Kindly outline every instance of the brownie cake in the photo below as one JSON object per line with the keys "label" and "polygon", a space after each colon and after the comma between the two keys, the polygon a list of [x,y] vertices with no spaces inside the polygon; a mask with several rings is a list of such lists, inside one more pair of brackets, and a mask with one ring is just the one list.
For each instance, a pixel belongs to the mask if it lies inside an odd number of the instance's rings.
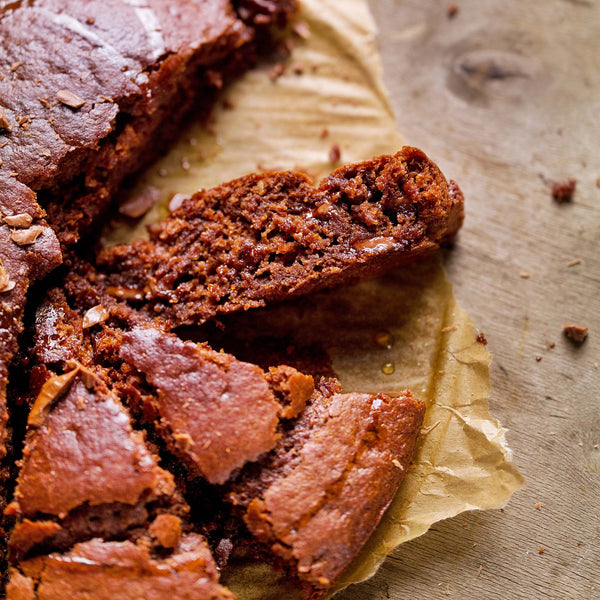
{"label": "brownie cake", "polygon": [[439,169],[418,149],[406,147],[393,156],[385,156],[337,169],[315,188],[305,174],[289,172],[250,175],[206,191],[200,191],[187,200],[160,224],[150,229],[150,239],[112,247],[99,254],[98,265],[104,275],[96,281],[109,294],[144,304],[143,310],[160,317],[171,326],[198,324],[218,315],[251,308],[373,275],[423,256],[454,236],[463,220],[463,197],[455,183],[449,185]]}
{"label": "brownie cake", "polygon": [[0,483],[1,490],[8,472],[5,459],[8,449],[6,391],[9,364],[16,352],[28,287],[62,262],[61,251],[72,247],[109,206],[123,178],[148,164],[177,134],[179,124],[188,112],[208,110],[216,88],[230,75],[250,65],[267,39],[270,25],[282,26],[295,9],[295,0],[181,1],[149,0],[141,3],[128,0],[37,0],[33,2],[10,2],[0,5],[0,221]]}
{"label": "brownie cake", "polygon": [[[107,295],[101,297],[93,284],[93,269],[80,265],[79,273],[70,273],[63,288],[50,290],[46,301],[37,312],[32,389],[42,389],[30,411],[31,425],[15,498],[8,511],[19,516],[10,541],[11,555],[20,571],[14,570],[10,585],[22,582],[30,560],[20,558],[56,548],[66,551],[75,543],[95,537],[107,541],[124,536],[138,545],[152,526],[154,516],[182,515],[184,527],[211,528],[220,511],[191,523],[170,487],[163,501],[157,503],[154,485],[140,498],[145,474],[124,485],[120,474],[130,463],[125,452],[118,460],[101,460],[81,441],[77,447],[77,458],[106,466],[101,477],[73,479],[73,502],[64,491],[57,506],[49,500],[55,483],[63,480],[66,468],[79,473],[78,461],[63,451],[64,469],[46,466],[38,476],[39,454],[47,461],[57,456],[52,446],[63,447],[59,437],[48,435],[48,429],[70,431],[85,423],[89,439],[106,439],[100,428],[107,427],[125,441],[140,434],[115,432],[109,418],[102,417],[106,400],[96,403],[91,416],[87,415],[86,387],[81,375],[106,382],[135,416],[161,437],[165,448],[186,472],[183,490],[196,479],[219,484],[213,494],[234,505],[241,543],[296,580],[307,598],[324,597],[364,544],[391,501],[409,467],[425,408],[407,392],[396,397],[383,394],[342,394],[337,380],[320,379],[316,390],[312,378],[282,364],[266,371],[202,344],[186,342],[163,329],[164,324]],[[98,373],[92,377],[84,366],[61,375],[78,383],[53,404],[46,403],[48,385],[61,388],[50,374],[73,363],[76,358]],[[94,392],[118,404],[104,383],[96,383]],[[49,491],[40,508],[39,478]],[[90,498],[100,502],[96,511]]]}

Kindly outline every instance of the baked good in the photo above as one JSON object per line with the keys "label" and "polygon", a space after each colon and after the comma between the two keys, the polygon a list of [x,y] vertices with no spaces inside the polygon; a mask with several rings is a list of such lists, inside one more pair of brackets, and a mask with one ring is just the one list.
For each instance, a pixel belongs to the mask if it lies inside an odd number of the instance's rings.
{"label": "baked good", "polygon": [[13,502],[8,507],[5,513],[18,519],[8,543],[11,561],[17,563],[32,552],[51,549],[68,550],[76,542],[96,537],[111,539],[136,538],[138,529],[144,531],[157,514],[170,513],[175,517],[186,516],[187,507],[175,488],[173,475],[158,466],[158,458],[147,445],[142,434],[133,430],[128,414],[117,399],[97,376],[80,365],[76,365],[63,375],[55,375],[46,381],[29,414],[27,435]]}
{"label": "baked good", "polygon": [[355,557],[373,531],[392,500],[410,465],[426,407],[408,391],[395,397],[384,394],[341,394],[338,382],[323,382],[300,417],[283,435],[275,450],[256,465],[249,465],[231,486],[229,500],[243,509],[243,519],[254,538],[262,544],[262,556],[299,582],[305,598],[322,598]]}
{"label": "baked good", "polygon": [[224,484],[234,471],[273,449],[280,435],[277,431],[280,420],[295,418],[301,412],[314,390],[313,378],[284,365],[273,368],[267,374],[254,365],[236,360],[233,356],[222,352],[216,352],[207,346],[182,341],[177,336],[151,328],[135,328],[115,340],[119,346],[119,354],[126,364],[136,370],[151,387],[151,393],[138,394],[143,404],[142,411],[145,415],[152,415],[167,447],[186,464],[192,474],[203,477],[208,483]]}
{"label": "baked good", "polygon": [[457,185],[448,183],[438,168],[419,149],[406,147],[393,156],[384,156],[338,169],[314,188],[306,175],[295,172],[253,174],[196,194],[187,200],[160,224],[150,229],[150,238],[106,249],[97,260],[103,276],[96,281],[108,293],[143,305],[143,311],[159,316],[172,326],[199,324],[215,316],[256,307],[376,274],[420,257],[453,237],[461,225],[463,217],[463,198]]}
{"label": "baked good", "polygon": [[191,109],[201,113],[209,108],[215,91],[227,77],[252,63],[272,24],[282,25],[295,9],[295,0],[244,1],[202,0],[132,2],[124,0],[38,0],[34,2],[8,2],[0,7],[0,174],[0,490],[8,473],[5,460],[10,438],[7,426],[6,390],[9,366],[16,351],[28,287],[63,261],[56,233],[64,251],[72,247],[107,209],[123,179],[150,162],[179,131],[178,124]]}
{"label": "baked good", "polygon": [[160,557],[151,554],[148,546],[127,541],[117,542],[105,542],[97,538],[77,545],[68,552],[36,557],[22,562],[17,569],[12,567],[6,595],[7,600],[112,600],[162,600],[167,597],[179,600],[235,600],[234,595],[218,583],[219,574],[206,543],[200,535],[189,534],[182,537],[172,552]]}
{"label": "baked good", "polygon": [[[204,345],[185,341],[164,329],[165,324],[109,296],[100,296],[93,282],[93,270],[80,264],[79,272],[70,274],[65,288],[51,290],[45,303],[38,309],[36,345],[30,354],[38,363],[33,370],[32,386],[35,390],[49,374],[76,359],[97,372],[137,419],[158,436],[170,457],[168,462],[192,505],[191,526],[211,532],[212,547],[219,553],[223,540],[231,548],[246,547],[298,582],[306,598],[323,598],[363,546],[395,494],[411,462],[425,407],[408,392],[395,397],[384,394],[342,394],[339,381],[320,378],[316,389],[311,378],[283,365],[265,371]],[[144,526],[128,527],[128,535],[143,535]],[[210,492],[212,505],[208,513],[200,509]],[[233,504],[233,509],[224,508],[223,501]],[[221,484],[209,490],[207,484]],[[221,531],[227,519],[227,531]]]}

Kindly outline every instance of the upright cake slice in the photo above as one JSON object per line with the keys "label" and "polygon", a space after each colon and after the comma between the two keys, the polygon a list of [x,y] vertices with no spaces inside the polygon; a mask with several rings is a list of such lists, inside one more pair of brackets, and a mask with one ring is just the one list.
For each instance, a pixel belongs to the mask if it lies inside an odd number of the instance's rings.
{"label": "upright cake slice", "polygon": [[163,222],[150,230],[150,240],[141,240],[107,249],[99,257],[100,268],[107,275],[99,281],[111,295],[145,302],[145,310],[159,315],[173,326],[201,323],[217,315],[259,306],[375,274],[415,259],[436,248],[444,241],[452,238],[463,221],[463,197],[455,184],[448,184],[438,168],[419,150],[406,147],[394,156],[385,156],[340,168],[314,188],[305,175],[293,172],[250,175],[206,191],[201,191],[185,201]]}

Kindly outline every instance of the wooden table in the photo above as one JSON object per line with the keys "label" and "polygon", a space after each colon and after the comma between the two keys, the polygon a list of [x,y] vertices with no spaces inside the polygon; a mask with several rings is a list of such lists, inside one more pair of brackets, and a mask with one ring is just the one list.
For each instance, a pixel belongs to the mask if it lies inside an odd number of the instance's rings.
{"label": "wooden table", "polygon": [[[372,580],[344,591],[339,599],[414,599],[442,597],[477,599],[600,599],[600,311],[600,57],[600,4],[599,0],[461,0],[458,14],[449,18],[446,3],[438,0],[372,0],[372,7],[381,31],[379,41],[385,67],[385,78],[405,141],[425,149],[462,187],[467,200],[467,219],[456,248],[446,255],[446,269],[460,302],[487,337],[493,355],[491,411],[509,430],[508,439],[527,484],[502,511],[466,514],[434,526],[425,536],[404,545],[391,556]],[[551,182],[575,177],[578,186],[572,202],[560,205],[552,200]],[[590,337],[578,347],[562,335],[563,323],[588,324]]]}

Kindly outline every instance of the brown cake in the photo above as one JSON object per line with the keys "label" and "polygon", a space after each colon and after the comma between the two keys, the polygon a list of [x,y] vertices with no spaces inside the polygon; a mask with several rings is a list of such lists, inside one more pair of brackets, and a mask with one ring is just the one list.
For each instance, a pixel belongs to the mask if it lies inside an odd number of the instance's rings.
{"label": "brown cake", "polygon": [[262,545],[262,555],[270,562],[283,568],[293,578],[299,581],[306,598],[322,598],[359,552],[375,528],[398,489],[410,465],[426,406],[407,392],[395,397],[384,394],[339,394],[339,383],[323,383],[302,415],[284,435],[275,450],[256,465],[249,465],[231,487],[230,500],[244,509],[244,520],[249,530]]}
{"label": "brown cake", "polygon": [[9,365],[16,351],[28,286],[62,262],[57,233],[64,250],[73,246],[110,205],[123,178],[149,163],[179,131],[179,124],[187,113],[205,111],[225,78],[252,63],[272,24],[283,25],[295,8],[295,0],[252,1],[200,0],[134,2],[126,0],[37,0],[33,2],[7,2],[0,4],[0,203],[0,490],[8,473],[5,460],[10,437],[7,428],[6,390]]}
{"label": "brown cake", "polygon": [[250,461],[254,461],[274,447],[279,437],[277,427],[281,418],[288,419],[297,417],[314,391],[313,379],[289,367],[279,366],[266,373],[254,365],[236,360],[233,356],[213,351],[207,346],[182,341],[175,335],[162,332],[154,328],[137,328],[120,337],[120,357],[129,365],[141,373],[154,390],[153,394],[143,394],[144,413],[156,415],[157,425],[168,448],[184,461],[192,473],[205,479],[210,483],[224,484],[234,471]]}
{"label": "brown cake", "polygon": [[463,221],[463,196],[455,184],[449,185],[437,167],[420,150],[406,147],[393,156],[385,156],[337,169],[315,188],[304,174],[292,172],[249,175],[209,190],[199,192],[187,200],[159,225],[150,229],[150,239],[109,248],[99,256],[99,266],[106,276],[98,281],[110,295],[144,303],[144,310],[159,316],[171,326],[198,324],[218,315],[247,309],[377,274],[420,257],[453,237]]}
{"label": "brown cake", "polygon": [[129,542],[106,542],[96,539],[75,545],[71,551],[63,554],[55,553],[23,561],[18,568],[11,569],[6,598],[12,600],[159,600],[166,598],[180,600],[235,600],[234,595],[218,583],[218,571],[207,546],[201,536],[191,534],[182,537],[172,552],[163,557],[153,556],[146,545]]}
{"label": "brown cake", "polygon": [[96,537],[107,539],[135,537],[136,529],[145,528],[152,517],[163,512],[172,512],[174,517],[186,514],[188,508],[176,492],[172,475],[158,466],[158,459],[147,446],[141,433],[133,431],[128,414],[99,378],[83,367],[76,366],[66,373],[52,377],[46,381],[29,414],[28,431],[14,499],[5,512],[18,518],[9,542],[11,560],[16,563],[33,551],[44,549],[69,549],[75,542]]}

